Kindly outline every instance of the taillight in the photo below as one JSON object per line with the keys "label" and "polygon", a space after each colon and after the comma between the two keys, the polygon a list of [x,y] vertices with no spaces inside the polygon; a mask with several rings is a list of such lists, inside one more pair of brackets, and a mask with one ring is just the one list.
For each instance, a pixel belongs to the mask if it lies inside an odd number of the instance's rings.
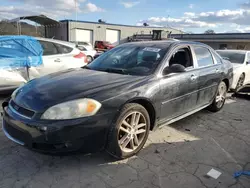
{"label": "taillight", "polygon": [[84,62],[87,63],[88,63],[87,57],[84,53],[80,52],[80,53],[74,56],[74,58],[81,58],[79,59],[84,58]]}

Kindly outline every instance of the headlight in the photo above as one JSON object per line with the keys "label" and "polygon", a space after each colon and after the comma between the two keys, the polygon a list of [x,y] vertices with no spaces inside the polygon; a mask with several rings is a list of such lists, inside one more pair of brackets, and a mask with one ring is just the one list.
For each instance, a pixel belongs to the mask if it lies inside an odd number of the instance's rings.
{"label": "headlight", "polygon": [[70,101],[53,106],[46,110],[42,116],[41,119],[57,120],[62,119],[73,119],[90,116],[95,115],[99,109],[100,109],[101,105],[98,101],[92,99],[84,98],[86,99],[81,99]]}

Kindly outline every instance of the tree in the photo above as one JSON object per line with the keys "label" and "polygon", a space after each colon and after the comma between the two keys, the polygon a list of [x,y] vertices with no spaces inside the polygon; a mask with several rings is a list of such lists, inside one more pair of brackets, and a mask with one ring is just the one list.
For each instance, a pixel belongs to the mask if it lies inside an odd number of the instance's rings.
{"label": "tree", "polygon": [[210,29],[207,30],[203,33],[208,34],[215,34],[215,31]]}

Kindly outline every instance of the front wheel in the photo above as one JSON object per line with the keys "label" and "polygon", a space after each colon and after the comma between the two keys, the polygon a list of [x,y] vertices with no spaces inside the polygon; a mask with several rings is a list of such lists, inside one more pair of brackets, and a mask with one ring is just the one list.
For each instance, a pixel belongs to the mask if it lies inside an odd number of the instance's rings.
{"label": "front wheel", "polygon": [[147,140],[149,134],[150,124],[150,118],[148,113],[146,109],[142,106],[138,104],[134,103],[129,103],[124,106],[115,124],[111,127],[108,138],[108,141],[106,149],[108,153],[117,158],[122,159],[130,157],[134,155],[140,151],[144,145]]}
{"label": "front wheel", "polygon": [[208,110],[213,111],[211,112],[216,112],[220,111],[223,107],[225,103],[227,91],[227,87],[224,81],[222,81],[219,85],[218,87],[216,96],[213,102],[208,108]]}
{"label": "front wheel", "polygon": [[243,72],[240,76],[235,89],[236,91],[244,85],[245,77],[245,76]]}

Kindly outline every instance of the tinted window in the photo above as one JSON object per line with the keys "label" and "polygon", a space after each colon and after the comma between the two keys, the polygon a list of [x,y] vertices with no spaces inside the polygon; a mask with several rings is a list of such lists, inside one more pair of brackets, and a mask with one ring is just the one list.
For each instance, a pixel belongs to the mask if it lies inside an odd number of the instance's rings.
{"label": "tinted window", "polygon": [[208,66],[213,64],[213,60],[212,56],[210,52],[207,48],[201,47],[194,47],[194,52],[195,52],[199,68],[200,67]]}
{"label": "tinted window", "polygon": [[104,53],[87,66],[87,68],[100,71],[113,72],[122,74],[137,75],[148,75],[154,72],[157,67],[161,62],[167,51],[169,44],[160,44],[155,45],[154,43],[150,44],[141,44],[133,44],[123,45],[115,48]]}
{"label": "tinted window", "polygon": [[87,49],[85,47],[81,46],[77,46],[77,48],[81,51],[87,51]]}
{"label": "tinted window", "polygon": [[217,51],[218,54],[223,58],[228,60],[232,63],[244,64],[242,63],[244,63],[245,57],[246,52],[238,51],[229,51],[223,50],[225,51]]}
{"label": "tinted window", "polygon": [[56,46],[58,50],[61,54],[66,54],[72,52],[73,48],[69,47],[64,45],[58,44],[55,43]]}
{"label": "tinted window", "polygon": [[172,56],[169,62],[169,66],[170,66],[174,64],[179,64],[184,66],[185,68],[189,68],[193,67],[193,65],[192,56],[189,48],[180,48],[182,49],[177,49],[179,50],[175,52]]}
{"label": "tinted window", "polygon": [[55,45],[51,42],[43,41],[39,41],[41,45],[43,48],[43,55],[54,55],[58,54],[58,51]]}

